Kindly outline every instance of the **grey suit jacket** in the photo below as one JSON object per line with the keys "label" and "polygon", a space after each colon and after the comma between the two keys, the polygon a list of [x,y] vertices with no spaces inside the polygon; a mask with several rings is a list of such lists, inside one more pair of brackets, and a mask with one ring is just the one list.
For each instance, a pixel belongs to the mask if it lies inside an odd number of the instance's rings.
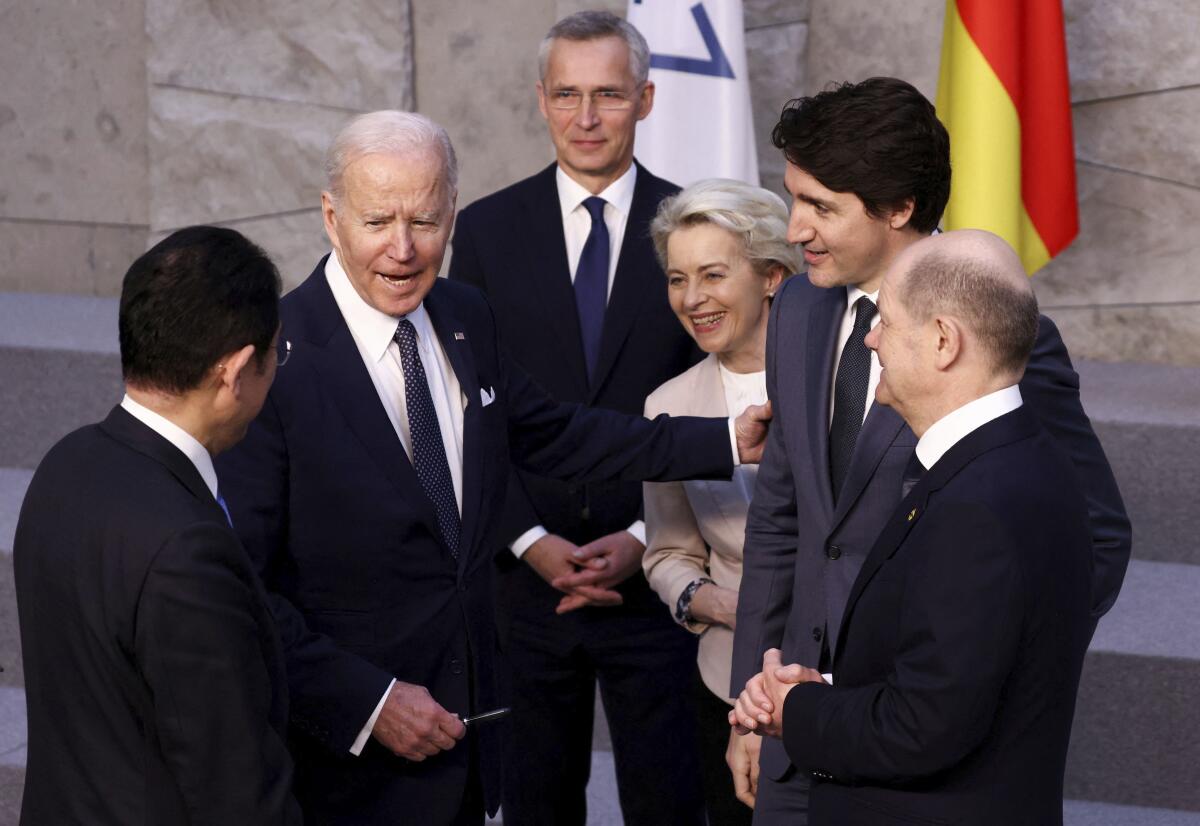
{"label": "grey suit jacket", "polygon": [[[787,280],[773,302],[766,351],[767,388],[774,416],[748,517],[730,689],[734,696],[759,669],[765,649],[781,647],[783,662],[817,666],[823,643],[833,652],[846,601],[862,564],[901,495],[902,475],[916,443],[916,437],[895,411],[872,402],[858,439],[843,490],[835,507],[828,466],[829,407],[838,325],[846,306],[845,288],[818,288],[802,276]],[[1092,617],[1103,614],[1116,598],[1130,554],[1131,531],[1112,472],[1079,400],[1078,379],[1054,323],[1043,315],[1031,360],[1020,386],[1025,403],[1071,458],[1088,501],[1093,546]],[[765,738],[761,758],[762,771],[775,780],[791,765],[779,740]]]}

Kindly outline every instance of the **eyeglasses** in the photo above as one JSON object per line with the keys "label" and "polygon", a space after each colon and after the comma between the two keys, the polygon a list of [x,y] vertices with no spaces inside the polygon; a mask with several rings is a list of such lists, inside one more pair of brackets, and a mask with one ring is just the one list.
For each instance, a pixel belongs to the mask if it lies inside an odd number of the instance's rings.
{"label": "eyeglasses", "polygon": [[275,347],[277,359],[277,367],[283,366],[288,360],[292,352],[292,345],[290,341],[281,338],[276,341]]}
{"label": "eyeglasses", "polygon": [[593,107],[600,110],[627,110],[633,107],[638,91],[637,87],[633,92],[629,93],[619,90],[599,90],[588,93],[568,89],[552,90],[546,96],[547,103],[551,108],[563,110],[573,110],[578,108],[586,96],[591,102]]}

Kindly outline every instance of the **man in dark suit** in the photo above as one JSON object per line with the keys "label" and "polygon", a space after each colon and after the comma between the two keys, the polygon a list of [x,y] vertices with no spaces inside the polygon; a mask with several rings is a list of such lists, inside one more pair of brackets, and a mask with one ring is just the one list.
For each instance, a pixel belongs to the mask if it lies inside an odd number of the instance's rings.
{"label": "man in dark suit", "polygon": [[[679,188],[652,175],[633,158],[635,127],[652,109],[654,86],[647,79],[649,51],[637,29],[609,12],[582,11],[553,25],[540,50],[539,106],[556,149],[555,164],[464,209],[457,222],[449,276],[485,290],[510,356],[556,398],[637,415],[652,390],[698,361],[699,352],[669,309],[664,275],[655,258],[648,228],[660,202]],[[511,826],[584,824],[597,681],[611,733],[622,813],[627,824],[702,824],[704,815],[690,695],[676,689],[695,680],[696,638],[680,630],[650,589],[640,568],[645,542],[640,486],[632,481],[574,485],[516,470],[510,480],[498,538],[497,606],[516,730],[538,730],[539,737],[509,740],[503,800],[504,818]]]}
{"label": "man in dark suit", "polygon": [[[730,689],[736,693],[760,669],[764,651],[781,647],[784,660],[828,668],[851,585],[898,499],[916,438],[895,410],[871,403],[881,367],[862,341],[878,320],[874,304],[885,269],[899,254],[934,231],[949,195],[949,140],[930,103],[908,83],[890,78],[875,78],[788,103],[772,136],[787,158],[785,184],[793,197],[788,240],[804,245],[809,277],[788,279],[772,305],[767,347],[767,386],[775,417],[749,514]],[[1094,618],[1108,609],[1115,599],[1130,555],[1130,529],[1112,473],[1079,400],[1078,379],[1056,327],[1043,315],[1034,349],[1020,386],[1026,405],[1070,456],[1087,497],[1094,550],[1092,588]],[[807,775],[796,770],[778,740],[763,741],[755,807],[755,824],[802,823],[807,801]],[[732,736],[729,758],[749,800],[747,747],[757,739]]]}
{"label": "man in dark suit", "polygon": [[[230,494],[233,519],[269,590],[281,629],[292,697],[293,751],[297,761],[297,790],[308,824],[479,824],[499,803],[500,739],[496,724],[464,725],[462,718],[498,706],[491,560],[511,462],[576,482],[613,478],[728,475],[733,463],[730,428],[723,420],[648,420],[556,402],[502,356],[492,310],[479,290],[437,277],[454,217],[457,163],[446,132],[420,115],[384,110],[352,119],[330,146],[322,208],[333,251],[281,305],[281,314],[297,351],[242,445],[222,458],[219,478]],[[517,731],[514,736],[536,739],[543,731]]]}
{"label": "man in dark suit", "polygon": [[885,823],[1062,824],[1064,769],[1079,676],[1092,629],[1092,541],[1082,486],[1070,459],[1023,402],[1018,380],[1038,332],[1037,304],[1017,255],[1002,239],[982,231],[961,231],[922,240],[901,254],[888,271],[879,294],[880,323],[866,339],[883,367],[875,399],[900,414],[917,437],[912,487],[884,524],[851,589],[832,661],[832,687],[815,670],[796,665],[781,669],[778,649],[767,652],[762,673],[751,679],[732,713],[740,725],[780,736],[794,765],[813,776],[809,823],[848,826]]}
{"label": "man in dark suit", "polygon": [[286,746],[287,697],[281,648],[262,586],[228,522],[211,458],[238,442],[263,403],[277,366],[279,275],[265,254],[234,230],[195,226],[169,235],[134,263],[124,278],[119,313],[120,348],[126,396],[104,421],[71,433],[50,450],[34,475],[23,504],[14,542],[14,568],[25,671],[29,737],[21,824],[244,824],[299,824],[301,812],[291,794],[292,764]]}

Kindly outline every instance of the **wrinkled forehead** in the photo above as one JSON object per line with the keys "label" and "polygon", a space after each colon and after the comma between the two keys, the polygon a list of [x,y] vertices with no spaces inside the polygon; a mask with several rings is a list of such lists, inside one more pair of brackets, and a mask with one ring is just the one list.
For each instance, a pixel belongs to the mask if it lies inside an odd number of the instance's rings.
{"label": "wrinkled forehead", "polygon": [[379,202],[397,201],[435,205],[440,209],[452,202],[454,194],[449,185],[445,160],[435,147],[424,147],[409,151],[365,154],[353,159],[347,166],[343,178],[343,189],[346,200],[352,204],[361,205]]}

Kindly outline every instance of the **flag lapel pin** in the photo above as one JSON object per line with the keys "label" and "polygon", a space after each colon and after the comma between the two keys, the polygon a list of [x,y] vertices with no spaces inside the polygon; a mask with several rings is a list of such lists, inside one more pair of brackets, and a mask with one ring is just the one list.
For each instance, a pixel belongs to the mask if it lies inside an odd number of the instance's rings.
{"label": "flag lapel pin", "polygon": [[453,335],[455,340],[461,341],[465,341],[465,335],[463,332],[459,332],[455,331]]}

